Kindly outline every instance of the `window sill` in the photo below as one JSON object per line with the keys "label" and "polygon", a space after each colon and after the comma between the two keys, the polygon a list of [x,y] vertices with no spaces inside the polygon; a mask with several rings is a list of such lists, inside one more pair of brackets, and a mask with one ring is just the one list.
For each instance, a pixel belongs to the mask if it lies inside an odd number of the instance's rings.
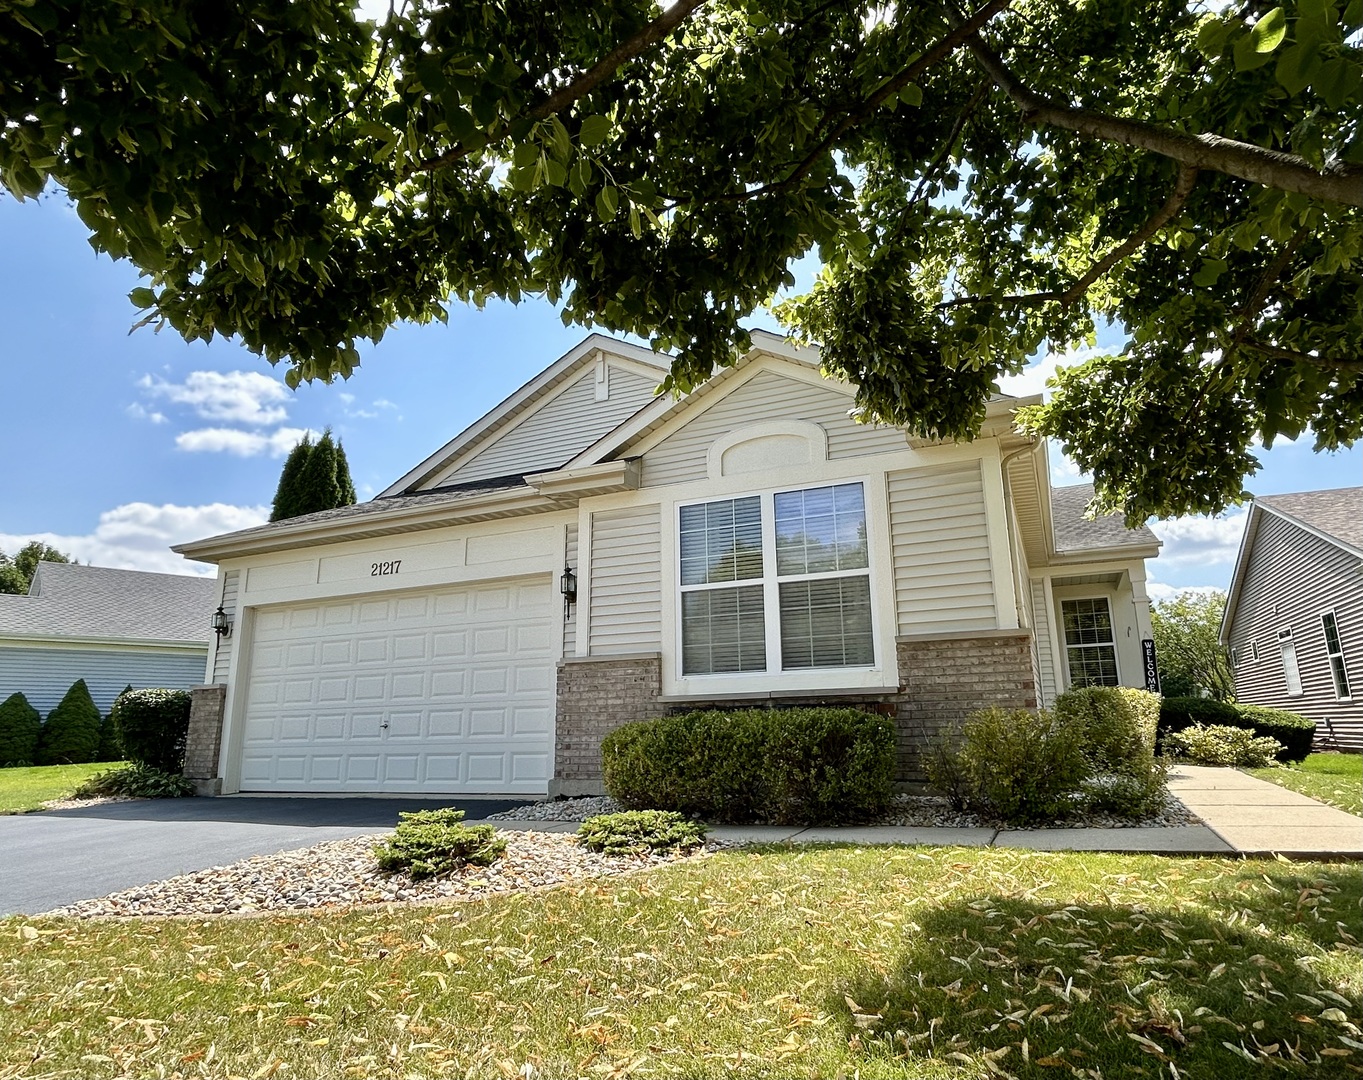
{"label": "window sill", "polygon": [[717,688],[708,691],[703,688],[680,694],[675,693],[660,695],[657,700],[662,703],[682,703],[713,700],[732,701],[761,701],[774,700],[865,697],[876,698],[902,693],[901,686],[890,686],[868,687],[864,686],[843,688],[831,686],[826,688],[777,689],[753,691],[726,692]]}

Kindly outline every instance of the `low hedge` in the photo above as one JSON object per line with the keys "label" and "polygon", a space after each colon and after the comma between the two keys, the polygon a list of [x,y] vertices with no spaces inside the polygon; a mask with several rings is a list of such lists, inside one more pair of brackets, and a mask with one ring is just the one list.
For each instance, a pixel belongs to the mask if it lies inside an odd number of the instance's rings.
{"label": "low hedge", "polygon": [[765,710],[699,711],[627,724],[608,735],[601,746],[606,791],[629,809],[669,810],[710,821],[738,823],[822,824],[864,820],[884,811],[891,802],[896,750],[893,720],[853,709],[819,707]]}
{"label": "low hedge", "polygon": [[165,773],[181,773],[183,769],[191,701],[189,690],[153,689],[124,690],[115,702],[113,714],[118,741],[126,758]]}
{"label": "low hedge", "polygon": [[1233,727],[1249,730],[1258,736],[1276,739],[1283,747],[1278,759],[1284,761],[1301,761],[1310,753],[1314,736],[1315,722],[1292,712],[1251,705],[1237,704],[1192,697],[1170,697],[1163,700],[1160,711],[1159,726],[1160,746],[1164,749],[1166,736],[1196,725]]}

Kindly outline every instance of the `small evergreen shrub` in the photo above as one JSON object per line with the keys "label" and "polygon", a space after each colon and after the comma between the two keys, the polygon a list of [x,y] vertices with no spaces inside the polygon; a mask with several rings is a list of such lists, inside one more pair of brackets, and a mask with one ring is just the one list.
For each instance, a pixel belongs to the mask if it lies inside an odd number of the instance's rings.
{"label": "small evergreen shrub", "polygon": [[894,726],[891,719],[847,708],[818,707],[768,710],[700,711],[627,724],[608,735],[601,746],[606,791],[629,809],[671,810],[689,817],[721,822],[832,823],[862,820],[883,812],[891,801],[896,752]]}
{"label": "small evergreen shrub", "polygon": [[1148,776],[1109,774],[1091,776],[1082,781],[1078,790],[1078,802],[1085,809],[1094,813],[1129,819],[1141,819],[1161,810],[1166,803],[1167,791],[1165,772],[1163,764],[1156,764]]}
{"label": "small evergreen shrub", "polygon": [[1206,725],[1239,726],[1239,713],[1234,704],[1198,697],[1178,697],[1168,696],[1161,701],[1158,729],[1159,744],[1162,750],[1167,736],[1197,724]]}
{"label": "small evergreen shrub", "polygon": [[87,763],[97,760],[99,747],[101,716],[92,699],[85,681],[81,679],[74,684],[47,717],[40,735],[37,752],[37,764],[42,765]]}
{"label": "small evergreen shrub", "polygon": [[1085,755],[1085,724],[1071,713],[1062,715],[1044,710],[1038,712],[992,708],[973,713],[953,741],[959,741],[959,748],[942,750],[925,760],[932,785],[977,813],[1012,824],[1024,825],[1063,817],[1074,811],[1081,783],[1091,774]]}
{"label": "small evergreen shrub", "polygon": [[1083,725],[1086,756],[1096,772],[1123,775],[1145,774],[1153,763],[1156,731],[1160,712],[1159,695],[1129,687],[1090,687],[1066,691],[1056,699],[1054,710],[1064,721]]}
{"label": "small evergreen shrub", "polygon": [[415,880],[447,874],[467,864],[487,866],[501,856],[506,849],[506,841],[496,835],[492,825],[463,825],[464,811],[451,808],[441,809],[399,813],[399,822],[392,837],[374,847],[374,854],[381,869],[390,872],[404,871]]}
{"label": "small evergreen shrub", "polygon": [[703,824],[691,821],[672,811],[638,810],[595,816],[586,820],[576,832],[580,842],[590,850],[613,855],[626,855],[654,851],[685,851],[702,845],[707,830]]}
{"label": "small evergreen shrub", "polygon": [[37,748],[41,730],[41,717],[22,693],[16,692],[0,703],[0,766],[32,764],[36,760]]}
{"label": "small evergreen shrub", "polygon": [[98,773],[85,780],[74,792],[74,798],[93,798],[103,796],[124,796],[138,798],[174,798],[194,795],[194,785],[182,775],[164,772],[141,763],[135,763]]}
{"label": "small evergreen shrub", "polygon": [[115,701],[109,713],[102,720],[100,730],[100,739],[97,761],[123,761],[122,745],[114,712],[117,707],[118,700],[124,695],[132,691],[132,686],[128,684]]}
{"label": "small evergreen shrub", "polygon": [[127,759],[166,773],[181,773],[183,769],[191,700],[191,693],[186,690],[158,689],[125,690],[116,701],[112,712],[123,752]]}
{"label": "small evergreen shrub", "polygon": [[1167,744],[1182,757],[1194,764],[1233,767],[1265,767],[1273,764],[1282,747],[1276,739],[1256,735],[1246,728],[1221,725],[1204,725],[1198,724],[1167,736]]}
{"label": "small evergreen shrub", "polygon": [[1221,702],[1199,698],[1165,698],[1161,705],[1159,725],[1161,749],[1165,746],[1168,736],[1194,725],[1235,727],[1249,730],[1257,735],[1276,739],[1282,746],[1279,761],[1301,761],[1310,753],[1314,736],[1315,722],[1298,714],[1259,706]]}

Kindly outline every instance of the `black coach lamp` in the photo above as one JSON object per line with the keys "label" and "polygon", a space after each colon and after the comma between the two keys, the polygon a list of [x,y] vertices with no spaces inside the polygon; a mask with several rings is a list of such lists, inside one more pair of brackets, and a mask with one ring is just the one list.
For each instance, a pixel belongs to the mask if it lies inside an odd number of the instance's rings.
{"label": "black coach lamp", "polygon": [[572,605],[577,601],[577,578],[571,567],[566,564],[560,580],[560,588],[565,602],[565,621],[569,617]]}
{"label": "black coach lamp", "polygon": [[219,605],[212,617],[212,627],[215,632],[220,638],[230,635],[231,631],[231,622],[222,605]]}

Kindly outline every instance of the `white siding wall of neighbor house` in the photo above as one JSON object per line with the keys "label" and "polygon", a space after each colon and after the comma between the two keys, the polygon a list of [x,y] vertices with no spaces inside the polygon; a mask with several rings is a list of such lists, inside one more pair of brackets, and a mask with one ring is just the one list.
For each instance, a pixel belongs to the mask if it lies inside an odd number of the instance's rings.
{"label": "white siding wall of neighbor house", "polygon": [[75,682],[83,677],[97,707],[106,714],[117,695],[127,687],[187,689],[202,682],[206,662],[206,650],[166,651],[149,652],[109,648],[72,648],[0,647],[0,701],[17,691],[23,693],[33,707],[45,715],[56,705]]}
{"label": "white siding wall of neighbor house", "polygon": [[233,634],[218,638],[211,662],[212,666],[207,681],[212,684],[226,684],[228,680],[236,628],[240,574],[239,570],[224,571],[223,578],[221,605],[233,626]]}
{"label": "white siding wall of neighbor house", "polygon": [[[1237,698],[1243,702],[1291,710],[1317,720],[1319,742],[1329,738],[1323,721],[1329,719],[1342,744],[1363,750],[1363,585],[1358,558],[1272,513],[1262,511],[1228,639],[1239,660],[1234,673]],[[1353,698],[1348,701],[1337,700],[1321,623],[1321,612],[1334,609]],[[1290,627],[1302,684],[1301,696],[1288,696],[1278,634]],[[1258,642],[1258,660],[1254,660],[1252,642]]]}
{"label": "white siding wall of neighbor house", "polygon": [[998,623],[983,484],[979,461],[887,473],[898,626],[900,635],[921,635],[939,632],[995,629]]}
{"label": "white siding wall of neighbor house", "polygon": [[763,370],[643,455],[642,484],[649,487],[703,480],[707,478],[707,452],[716,438],[732,430],[768,421],[804,420],[819,424],[827,432],[829,460],[903,450],[908,443],[900,430],[856,423],[847,414],[853,399],[835,390]]}
{"label": "white siding wall of neighbor house", "polygon": [[427,487],[556,469],[649,402],[654,395],[656,381],[619,367],[609,366],[607,400],[597,400],[597,372],[590,369],[563,391],[499,435],[494,432],[490,441],[463,462],[437,476]]}
{"label": "white siding wall of neighbor house", "polygon": [[660,506],[647,505],[592,513],[592,546],[590,562],[589,622],[588,641],[591,655],[628,654],[660,649],[661,645],[661,589]]}

